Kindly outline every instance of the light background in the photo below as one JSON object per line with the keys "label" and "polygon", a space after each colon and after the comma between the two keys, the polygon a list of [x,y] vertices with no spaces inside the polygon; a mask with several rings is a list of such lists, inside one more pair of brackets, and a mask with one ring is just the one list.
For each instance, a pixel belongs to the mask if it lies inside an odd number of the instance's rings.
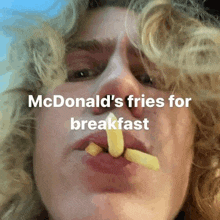
{"label": "light background", "polygon": [[[45,14],[50,17],[55,15],[59,12],[61,8],[65,3],[65,1],[48,0],[31,0],[33,1],[27,0],[1,0],[0,7],[0,24],[10,24],[14,21],[16,20],[15,17],[14,13],[15,11],[26,12],[41,12]],[[11,38],[4,36],[3,33],[2,29],[0,29],[0,92],[4,90],[7,86],[7,83],[10,77],[10,74],[6,74],[2,75],[5,71],[6,67],[6,60],[5,62],[8,47],[10,43],[11,39]],[[55,1],[56,1],[56,5],[53,10],[47,11],[51,9],[52,5],[54,5]],[[11,20],[6,22],[6,19],[10,19]]]}
{"label": "light background", "polygon": [[[28,12],[30,11],[35,12],[40,12],[45,14],[50,17],[55,15],[59,12],[63,5],[65,5],[65,0],[31,0],[33,1],[27,0],[0,0],[1,1],[0,5],[0,92],[6,88],[7,86],[7,82],[10,76],[9,74],[2,75],[2,73],[5,73],[6,66],[6,62],[1,62],[5,60],[8,46],[11,39],[7,37],[3,36],[3,33],[1,27],[2,24],[5,24],[5,20],[10,18],[11,20],[15,19],[16,21],[14,13],[13,15],[11,14],[15,11]],[[218,5],[218,1],[214,0],[195,0],[198,2],[204,7],[206,11],[207,11],[216,17],[220,19],[220,6]],[[54,5],[53,10],[48,10],[51,9],[52,5]]]}

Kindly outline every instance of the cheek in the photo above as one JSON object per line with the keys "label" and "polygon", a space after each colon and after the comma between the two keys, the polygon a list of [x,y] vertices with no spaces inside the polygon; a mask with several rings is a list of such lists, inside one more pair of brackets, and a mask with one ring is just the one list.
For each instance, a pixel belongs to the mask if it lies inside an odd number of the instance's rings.
{"label": "cheek", "polygon": [[155,146],[154,151],[155,155],[157,155],[160,162],[161,168],[163,172],[167,177],[166,181],[168,181],[170,189],[174,195],[171,199],[171,204],[175,204],[177,205],[172,205],[174,213],[178,212],[179,208],[184,201],[187,191],[189,182],[189,178],[192,166],[193,158],[193,144],[195,133],[195,125],[192,123],[191,116],[189,109],[185,108],[173,109],[168,106],[160,110],[157,108],[152,121],[152,126],[149,131],[152,145]]}
{"label": "cheek", "polygon": [[[50,108],[42,107],[40,111],[36,117],[37,122],[36,135],[36,145],[34,157],[35,164],[38,170],[45,169],[47,163],[48,167],[53,165],[55,160],[59,158],[62,153],[63,148],[66,144],[65,141],[67,141],[67,136],[70,131],[71,126],[70,121],[71,117],[79,119],[82,115],[85,109],[81,107],[75,107],[69,108],[64,105],[63,107],[48,107]],[[81,97],[85,97],[89,95],[88,89],[89,87],[84,83],[80,83],[80,85],[69,83],[66,83],[56,88],[52,93],[47,95],[46,97],[53,98],[53,95],[60,95],[64,97],[64,99],[71,97],[73,99]],[[53,154],[50,153],[53,152]]]}
{"label": "cheek", "polygon": [[164,165],[167,169],[167,172],[177,168],[181,168],[181,164],[189,163],[192,159],[193,150],[192,147],[194,139],[195,131],[195,126],[192,122],[190,112],[186,109],[175,109],[171,111],[169,107],[168,111],[164,111],[164,112],[157,116],[157,123],[152,132],[157,135],[157,140],[155,140],[159,146],[157,148],[157,154],[163,155],[163,160]]}
{"label": "cheek", "polygon": [[158,119],[158,125],[157,129],[159,134],[158,143],[160,146],[158,152],[158,157],[161,158],[161,167],[163,167],[163,172],[171,176],[171,183],[173,188],[173,192],[179,195],[174,199],[174,203],[182,202],[186,194],[193,160],[193,145],[195,133],[195,125],[192,123],[190,111],[186,108],[174,109],[169,108],[170,113],[169,115],[168,110],[166,114],[161,114]]}
{"label": "cheek", "polygon": [[[70,129],[70,121],[71,117],[80,118],[86,109],[80,106],[78,107],[72,106],[74,107],[68,107],[67,108],[65,104],[61,107],[51,107],[47,108],[43,107],[40,111],[37,117],[37,123],[38,139],[42,139],[46,140],[50,137],[53,138],[64,137]],[[88,90],[90,89],[89,83],[83,82],[78,83],[66,83],[57,87],[53,92],[48,94],[45,98],[47,97],[53,99],[53,95],[61,95],[65,100],[68,98],[73,98],[74,100],[77,98],[82,98],[86,99],[92,93]],[[59,104],[59,98],[58,101]]]}
{"label": "cheek", "polygon": [[[55,108],[54,107],[46,108],[44,107],[40,109],[40,111],[36,117],[37,122],[36,135],[36,145],[33,157],[34,173],[35,178],[37,186],[42,196],[43,202],[50,201],[50,196],[54,193],[48,192],[48,185],[53,189],[57,189],[56,185],[59,183],[58,179],[58,172],[60,168],[61,155],[63,155],[64,146],[66,146],[68,138],[67,137],[70,130],[70,121],[71,117],[77,118],[77,119],[81,117],[85,109],[81,107],[75,107],[69,108],[64,106]],[[52,93],[45,96],[51,98],[55,95],[61,95],[65,99],[70,97],[74,99],[80,97],[84,98],[92,94],[88,92],[89,87],[84,83],[80,83],[80,85],[70,84],[67,83],[56,88]]]}

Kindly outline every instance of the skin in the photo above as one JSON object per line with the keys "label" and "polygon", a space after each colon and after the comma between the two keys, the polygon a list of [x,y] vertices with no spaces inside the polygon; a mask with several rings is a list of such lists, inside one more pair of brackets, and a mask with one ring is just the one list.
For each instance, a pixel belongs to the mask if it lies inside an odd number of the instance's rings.
{"label": "skin", "polygon": [[[75,107],[71,108],[64,107],[56,108],[41,108],[37,118],[36,149],[34,153],[34,172],[36,183],[51,220],[77,220],[98,219],[103,220],[112,219],[125,220],[136,219],[167,220],[174,219],[184,202],[188,187],[193,154],[192,145],[195,132],[195,126],[192,122],[189,108],[170,108],[168,101],[169,93],[157,89],[136,79],[130,67],[134,65],[141,65],[141,59],[127,54],[127,49],[130,44],[130,39],[137,40],[135,25],[135,15],[129,14],[129,37],[126,34],[124,22],[127,10],[118,8],[107,8],[99,10],[95,10],[88,13],[76,37],[76,41],[93,39],[102,40],[109,38],[116,41],[115,47],[111,50],[95,53],[78,50],[72,53],[67,57],[67,62],[72,70],[76,71],[81,69],[90,68],[90,60],[107,61],[107,66],[104,71],[95,77],[76,82],[71,77],[71,81],[58,86],[53,92],[47,94],[46,98],[58,94],[66,98],[70,97],[74,98],[81,97],[86,98],[98,96],[103,97],[108,94],[113,94],[124,99],[131,94],[139,98],[143,93],[145,97],[164,98],[165,106],[161,108],[144,108],[140,106],[130,109],[125,105],[120,108],[113,107],[108,109]],[[66,154],[66,146],[71,140],[73,144],[83,131],[70,131],[70,118],[93,120],[104,120],[111,110],[117,117],[122,117],[126,120],[142,120],[148,117],[150,130],[131,131],[137,138],[141,138],[151,149],[153,155],[158,157],[161,169],[157,172],[138,165],[125,167],[124,174],[119,175],[97,172],[91,169],[81,161],[86,151],[72,151]],[[88,135],[94,131],[86,130],[84,134]]]}

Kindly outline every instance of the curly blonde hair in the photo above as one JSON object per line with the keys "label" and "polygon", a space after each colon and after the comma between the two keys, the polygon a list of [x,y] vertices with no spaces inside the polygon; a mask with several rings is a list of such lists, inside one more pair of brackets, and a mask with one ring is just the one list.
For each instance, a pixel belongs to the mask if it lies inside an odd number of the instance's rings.
{"label": "curly blonde hair", "polygon": [[[140,45],[136,45],[151,61],[155,63],[161,75],[155,79],[158,89],[177,93],[184,97],[191,97],[193,101],[190,107],[193,117],[197,125],[193,148],[194,148],[194,159],[191,172],[188,195],[181,211],[185,212],[185,218],[195,220],[215,220],[220,219],[220,160],[220,47],[220,29],[218,20],[204,11],[201,7],[192,0],[147,0],[131,1],[128,8],[137,12],[139,17],[139,29]],[[8,57],[10,64],[11,80],[14,80],[1,95],[0,100],[0,174],[1,178],[0,187],[0,220],[37,219],[44,209],[34,180],[32,158],[35,145],[35,114],[38,109],[31,108],[27,106],[28,95],[34,95],[45,94],[67,80],[67,68],[65,60],[68,49],[69,39],[74,37],[79,25],[79,21],[88,10],[106,5],[127,6],[129,1],[120,1],[115,4],[110,0],[101,5],[101,1],[95,4],[88,0],[71,0],[57,17],[45,20],[33,17],[39,23],[24,28],[10,27],[12,31],[16,33],[16,39],[13,43]]]}

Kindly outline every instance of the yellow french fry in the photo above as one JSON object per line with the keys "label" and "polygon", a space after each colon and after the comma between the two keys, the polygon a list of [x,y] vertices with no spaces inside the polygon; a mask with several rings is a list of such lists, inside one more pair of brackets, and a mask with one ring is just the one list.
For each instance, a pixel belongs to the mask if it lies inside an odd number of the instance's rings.
{"label": "yellow french fry", "polygon": [[85,150],[86,152],[93,156],[96,156],[104,150],[99,146],[96,144],[92,142],[85,148]]}
{"label": "yellow french fry", "polygon": [[157,157],[150,155],[146,153],[142,152],[138,150],[126,148],[124,156],[128,161],[133,162],[142,165],[147,168],[150,169],[157,171],[160,169],[159,162],[157,158]]}
{"label": "yellow french fry", "polygon": [[[112,113],[110,113],[106,119],[107,123],[106,131],[107,135],[108,147],[109,154],[114,157],[118,157],[122,155],[124,151],[124,142],[122,130],[118,128],[118,124],[116,116]],[[111,121],[116,121],[115,123],[115,127],[118,129],[108,129],[108,120],[110,117]]]}

